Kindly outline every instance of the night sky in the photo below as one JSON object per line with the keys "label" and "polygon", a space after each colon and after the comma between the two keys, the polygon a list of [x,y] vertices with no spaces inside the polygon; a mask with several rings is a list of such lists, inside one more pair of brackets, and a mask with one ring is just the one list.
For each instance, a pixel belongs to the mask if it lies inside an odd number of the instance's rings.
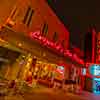
{"label": "night sky", "polygon": [[[100,31],[100,5],[100,1],[94,0],[48,0],[49,2],[49,3],[56,13],[56,14],[61,20],[64,24],[70,33],[70,43],[75,46],[80,48],[81,49],[85,48],[81,45],[84,43],[84,34],[89,30],[91,26],[95,26],[95,28],[97,32]],[[51,2],[52,1],[54,2]]]}

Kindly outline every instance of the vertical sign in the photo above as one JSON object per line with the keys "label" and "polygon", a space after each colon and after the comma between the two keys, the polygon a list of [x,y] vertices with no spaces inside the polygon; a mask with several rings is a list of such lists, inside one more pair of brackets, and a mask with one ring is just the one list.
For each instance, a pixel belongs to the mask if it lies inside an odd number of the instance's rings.
{"label": "vertical sign", "polygon": [[95,58],[96,60],[96,33],[95,29],[92,29],[92,63],[95,63],[96,62]]}
{"label": "vertical sign", "polygon": [[100,63],[100,31],[97,36],[97,45],[96,58],[96,63]]}

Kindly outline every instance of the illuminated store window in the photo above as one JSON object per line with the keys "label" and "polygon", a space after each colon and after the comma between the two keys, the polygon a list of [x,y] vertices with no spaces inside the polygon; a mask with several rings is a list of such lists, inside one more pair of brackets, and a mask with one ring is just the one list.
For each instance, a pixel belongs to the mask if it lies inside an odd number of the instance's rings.
{"label": "illuminated store window", "polygon": [[27,25],[28,26],[29,26],[32,19],[32,16],[34,12],[34,10],[29,6],[27,9],[26,13],[23,20],[23,23]]}
{"label": "illuminated store window", "polygon": [[93,85],[92,90],[93,88],[93,93],[98,94],[100,94],[100,78],[93,78]]}

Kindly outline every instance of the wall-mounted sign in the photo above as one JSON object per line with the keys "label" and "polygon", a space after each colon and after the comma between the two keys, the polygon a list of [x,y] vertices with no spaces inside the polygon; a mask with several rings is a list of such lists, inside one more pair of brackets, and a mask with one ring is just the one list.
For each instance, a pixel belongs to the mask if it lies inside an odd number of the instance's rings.
{"label": "wall-mounted sign", "polygon": [[82,64],[84,64],[83,60],[80,59],[75,53],[73,54],[69,51],[71,50],[65,49],[64,49],[62,45],[60,44],[62,43],[56,43],[55,41],[55,43],[46,38],[47,37],[41,36],[41,35],[40,31],[36,31],[38,32],[31,32],[30,35],[31,38],[37,40],[38,41],[43,45],[49,47],[47,48],[52,48],[57,51],[61,53],[62,55],[70,57],[74,60]]}
{"label": "wall-mounted sign", "polygon": [[64,49],[60,43],[55,43],[47,39],[46,37],[42,36],[41,35],[39,31],[37,32],[31,32],[31,34],[30,34],[32,38],[37,39],[35,40],[41,41],[39,42],[46,46],[52,48],[53,48],[61,52],[62,54],[64,51]]}
{"label": "wall-mounted sign", "polygon": [[100,65],[96,64],[94,64],[89,67],[90,74],[91,74],[95,76],[100,76]]}
{"label": "wall-mounted sign", "polygon": [[100,31],[97,36],[97,45],[96,58],[96,62],[99,63],[100,63]]}

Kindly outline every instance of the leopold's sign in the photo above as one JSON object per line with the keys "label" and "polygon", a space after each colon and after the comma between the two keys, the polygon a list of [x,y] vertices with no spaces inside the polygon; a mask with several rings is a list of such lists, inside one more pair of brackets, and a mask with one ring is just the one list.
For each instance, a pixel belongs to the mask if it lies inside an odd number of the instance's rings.
{"label": "leopold's sign", "polygon": [[49,40],[45,37],[41,36],[40,32],[39,31],[37,32],[31,32],[31,37],[39,41],[41,41],[39,42],[46,46],[52,48],[53,48],[61,52],[62,54],[64,51],[64,49],[60,43],[55,43]]}
{"label": "leopold's sign", "polygon": [[84,63],[75,53],[73,54],[68,50],[63,48],[61,44],[62,43],[55,43],[47,39],[46,37],[42,36],[41,37],[40,31],[36,31],[38,32],[31,32],[30,34],[31,38],[32,38],[40,42],[41,43],[43,43],[41,44],[50,48],[52,48],[58,51],[65,56],[70,56],[68,57],[74,58],[72,59],[82,64]]}

